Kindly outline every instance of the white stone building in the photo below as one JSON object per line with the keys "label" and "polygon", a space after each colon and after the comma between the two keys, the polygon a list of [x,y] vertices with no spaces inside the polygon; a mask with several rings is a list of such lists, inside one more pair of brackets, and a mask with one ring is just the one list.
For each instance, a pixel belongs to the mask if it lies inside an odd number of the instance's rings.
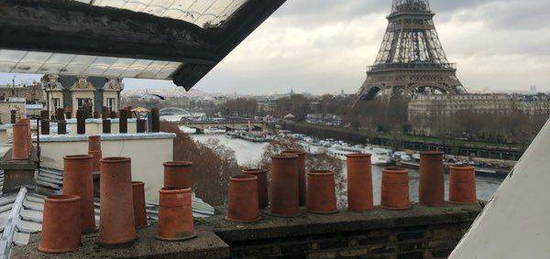
{"label": "white stone building", "polygon": [[64,76],[60,77],[56,75],[46,75],[41,79],[45,90],[46,102],[45,106],[51,116],[55,114],[56,109],[60,108],[64,108],[65,112],[71,112],[74,116],[77,110],[84,107],[91,107],[92,112],[96,112],[100,115],[104,106],[109,111],[118,111],[120,108],[120,93],[124,88],[123,84],[121,79],[111,79],[95,77],[80,77]]}
{"label": "white stone building", "polygon": [[495,115],[505,115],[510,114],[515,111],[520,111],[528,115],[533,116],[537,115],[546,116],[550,116],[550,96],[542,94],[534,95],[504,94],[468,94],[464,95],[426,95],[416,97],[409,102],[408,109],[408,119],[412,126],[413,134],[430,135],[433,125],[435,119],[452,119],[458,112],[465,111],[469,111],[480,114]]}

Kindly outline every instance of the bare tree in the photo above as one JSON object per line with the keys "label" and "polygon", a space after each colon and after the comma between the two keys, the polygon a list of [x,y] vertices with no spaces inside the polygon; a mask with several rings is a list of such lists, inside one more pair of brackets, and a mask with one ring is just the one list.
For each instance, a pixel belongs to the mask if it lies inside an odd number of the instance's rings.
{"label": "bare tree", "polygon": [[212,205],[220,205],[225,204],[228,187],[230,177],[240,173],[240,169],[238,165],[233,151],[216,142],[210,142],[206,144],[202,144],[195,142],[186,134],[182,132],[176,124],[163,121],[161,123],[161,131],[175,133],[176,137],[174,141],[174,160],[179,161],[188,161],[193,162],[193,169],[194,191],[196,195]]}

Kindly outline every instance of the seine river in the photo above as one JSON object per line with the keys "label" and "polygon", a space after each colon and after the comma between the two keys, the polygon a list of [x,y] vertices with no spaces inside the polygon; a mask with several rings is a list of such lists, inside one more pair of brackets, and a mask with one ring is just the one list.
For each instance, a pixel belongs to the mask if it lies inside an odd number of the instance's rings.
{"label": "seine river", "polygon": [[[238,163],[243,166],[259,161],[265,148],[269,144],[265,143],[253,143],[238,139],[233,139],[223,135],[191,135],[197,142],[204,142],[210,139],[215,139],[225,146],[234,150]],[[502,180],[489,177],[477,177],[477,194],[479,199],[484,200],[490,199],[493,194],[501,184]],[[376,205],[380,203],[380,189],[381,183],[382,167],[377,166],[373,166],[373,179],[374,197]],[[417,171],[411,169],[409,174],[410,182],[410,196],[412,200],[417,201],[418,199],[418,180],[419,176]],[[446,191],[448,191],[448,183],[447,176],[445,176]],[[345,172],[345,165],[344,167],[344,174]]]}

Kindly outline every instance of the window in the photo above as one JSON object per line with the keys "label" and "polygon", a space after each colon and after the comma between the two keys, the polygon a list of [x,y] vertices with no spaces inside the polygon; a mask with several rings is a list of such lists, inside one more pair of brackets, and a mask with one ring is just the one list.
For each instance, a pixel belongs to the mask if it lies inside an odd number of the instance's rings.
{"label": "window", "polygon": [[107,107],[109,111],[114,111],[112,110],[116,109],[115,104],[115,98],[107,98],[106,101],[106,107]]}
{"label": "window", "polygon": [[52,105],[54,110],[58,108],[61,108],[61,105],[60,98],[52,98]]}
{"label": "window", "polygon": [[92,100],[89,98],[78,98],[77,100],[78,108],[81,109],[79,108],[90,107],[91,109],[92,104]]}

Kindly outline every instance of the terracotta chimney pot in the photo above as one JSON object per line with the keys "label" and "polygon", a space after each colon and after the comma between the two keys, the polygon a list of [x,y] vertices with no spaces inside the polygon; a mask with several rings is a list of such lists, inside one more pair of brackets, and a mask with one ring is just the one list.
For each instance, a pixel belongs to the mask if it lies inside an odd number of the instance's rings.
{"label": "terracotta chimney pot", "polygon": [[268,197],[268,181],[267,177],[268,171],[263,169],[245,169],[242,173],[249,175],[253,175],[257,177],[258,183],[258,194],[259,208],[262,209],[267,207],[269,202]]}
{"label": "terracotta chimney pot", "polygon": [[135,181],[133,183],[132,181],[133,193],[134,215],[135,220],[135,224],[137,228],[141,228],[147,226],[147,220],[145,203],[145,199],[144,182]]}
{"label": "terracotta chimney pot", "polygon": [[159,217],[157,239],[169,241],[182,241],[194,238],[196,235],[194,231],[194,227],[192,211],[192,197],[191,188],[164,188],[160,190],[160,198],[159,202],[160,206],[159,211]]}
{"label": "terracotta chimney pot", "polygon": [[477,203],[476,184],[475,172],[475,168],[470,166],[450,166],[449,183],[449,202],[457,204],[473,204]]}
{"label": "terracotta chimney pot", "polygon": [[38,248],[39,251],[47,253],[65,253],[74,251],[78,249],[80,245],[81,230],[80,215],[80,197],[72,195],[54,195],[46,198],[44,204],[41,238]]}
{"label": "terracotta chimney pot", "polygon": [[330,214],[338,212],[337,205],[335,189],[335,184],[334,173],[330,171],[323,170],[319,171],[315,170],[311,171],[307,174],[307,210],[312,213],[319,214]]}
{"label": "terracotta chimney pot", "polygon": [[359,212],[363,212],[371,210],[374,208],[373,200],[372,179],[372,175],[371,154],[351,154],[346,156],[347,158],[346,162],[347,168],[347,189],[348,207],[350,211]]}
{"label": "terracotta chimney pot", "polygon": [[72,195],[79,196],[80,198],[81,225],[83,233],[91,233],[96,231],[93,197],[94,197],[93,188],[92,164],[93,160],[92,156],[88,155],[73,155],[64,157],[63,195]]}
{"label": "terracotta chimney pot", "polygon": [[98,135],[88,136],[88,151],[102,151],[101,144],[101,136]]}
{"label": "terracotta chimney pot", "polygon": [[97,172],[100,171],[100,161],[102,158],[102,152],[100,151],[88,151],[88,154],[92,156],[93,160],[92,161],[92,167],[93,172]]}
{"label": "terracotta chimney pot", "polygon": [[259,220],[258,184],[258,178],[253,175],[241,175],[237,176],[230,177],[229,193],[228,196],[228,213],[225,220],[239,222],[253,222]]}
{"label": "terracotta chimney pot", "polygon": [[409,183],[408,170],[399,168],[384,168],[383,171],[381,193],[381,207],[388,209],[395,210],[404,210],[410,208],[409,191]]}
{"label": "terracotta chimney pot", "polygon": [[29,158],[29,154],[27,148],[27,126],[23,124],[15,123],[17,124],[12,125],[13,130],[12,151],[12,160],[26,160]]}
{"label": "terracotta chimney pot", "polygon": [[443,157],[443,152],[435,151],[421,152],[419,175],[420,173],[419,194],[419,200],[421,205],[433,207],[445,206],[444,178]]}
{"label": "terracotta chimney pot", "polygon": [[271,183],[270,204],[271,214],[275,216],[286,217],[293,217],[300,214],[299,201],[299,193],[298,168],[297,163],[299,159],[297,155],[276,155],[272,157],[272,178]]}
{"label": "terracotta chimney pot", "polygon": [[305,161],[305,157],[306,153],[302,151],[290,150],[286,150],[288,151],[284,151],[280,154],[287,155],[296,155],[298,156],[297,163],[298,169],[299,191],[299,205],[301,206],[305,206],[306,204],[306,176]]}
{"label": "terracotta chimney pot", "polygon": [[100,226],[99,243],[103,245],[120,245],[132,242],[136,239],[135,221],[134,217],[133,198],[133,192],[131,180],[131,159],[123,157],[110,157],[101,159],[100,172],[101,170],[100,181]]}
{"label": "terracotta chimney pot", "polygon": [[193,182],[192,163],[183,161],[173,161],[171,162],[166,162],[162,165],[164,165],[164,187],[169,188],[193,188]]}

